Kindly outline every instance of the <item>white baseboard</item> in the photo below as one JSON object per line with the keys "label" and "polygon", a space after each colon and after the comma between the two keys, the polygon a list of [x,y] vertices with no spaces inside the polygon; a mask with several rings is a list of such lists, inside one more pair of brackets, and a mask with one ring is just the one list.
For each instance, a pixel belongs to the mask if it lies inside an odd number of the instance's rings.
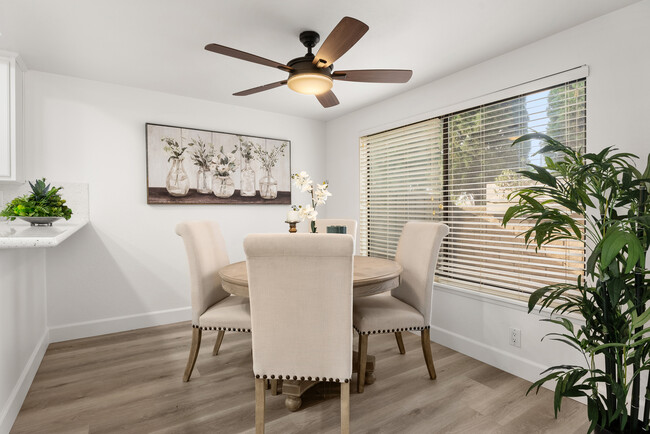
{"label": "white baseboard", "polygon": [[46,351],[49,344],[49,334],[46,329],[41,338],[35,347],[14,387],[11,392],[4,407],[0,413],[0,434],[9,433],[18,414]]}
{"label": "white baseboard", "polygon": [[[540,373],[548,368],[548,367],[531,360],[497,349],[480,342],[439,327],[431,326],[430,332],[432,341],[447,347],[516,376],[531,382],[537,381],[540,377]],[[554,390],[555,382],[549,382],[541,386],[547,389]],[[571,398],[586,405],[586,399],[582,398]]]}
{"label": "white baseboard", "polygon": [[442,345],[469,356],[480,361],[498,368],[519,377],[533,382],[539,379],[539,374],[549,367],[501,350],[472,339],[444,329],[435,326],[431,326],[431,339],[436,342]]}
{"label": "white baseboard", "polygon": [[191,308],[188,307],[117,317],[49,327],[50,342],[57,342],[88,337],[131,330],[191,320]]}

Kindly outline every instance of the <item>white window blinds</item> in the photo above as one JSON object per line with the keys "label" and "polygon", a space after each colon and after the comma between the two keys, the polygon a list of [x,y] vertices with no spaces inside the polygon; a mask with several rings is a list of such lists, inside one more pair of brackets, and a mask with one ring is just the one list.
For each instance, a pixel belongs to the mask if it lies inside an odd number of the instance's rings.
{"label": "white window blinds", "polygon": [[544,155],[533,155],[542,145],[534,140],[511,147],[513,139],[531,131],[545,133],[574,148],[585,147],[586,94],[585,81],[579,80],[551,88],[466,110],[361,139],[361,217],[360,222],[362,255],[393,257],[403,224],[408,220],[439,220],[449,225],[451,233],[444,239],[437,271],[438,280],[479,290],[494,291],[507,291],[512,294],[525,294],[550,283],[573,282],[584,270],[584,242],[558,241],[535,252],[534,248],[526,249],[522,237],[517,237],[530,223],[512,221],[506,229],[501,226],[502,215],[510,205],[506,195],[527,183],[516,171],[526,169],[528,163],[544,165]]}
{"label": "white window blinds", "polygon": [[361,190],[360,211],[360,247],[363,255],[379,257],[393,257],[403,225],[409,220],[430,220],[442,211],[442,131],[440,118],[430,120],[361,138],[360,149],[360,186]]}

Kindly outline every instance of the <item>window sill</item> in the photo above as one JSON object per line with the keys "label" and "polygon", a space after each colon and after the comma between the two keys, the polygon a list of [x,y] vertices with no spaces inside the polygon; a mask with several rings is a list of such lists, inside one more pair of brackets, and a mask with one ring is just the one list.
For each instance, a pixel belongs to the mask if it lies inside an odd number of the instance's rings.
{"label": "window sill", "polygon": [[[457,296],[461,296],[482,302],[528,313],[528,305],[527,301],[511,298],[504,296],[467,289],[461,287],[450,285],[447,283],[434,282],[434,291],[442,291]],[[567,314],[561,315],[557,314],[553,317],[560,317],[570,319],[573,323],[584,324],[582,317],[576,314]],[[536,308],[528,314],[535,315],[542,318],[548,318],[552,310],[547,308],[540,311],[539,308]]]}

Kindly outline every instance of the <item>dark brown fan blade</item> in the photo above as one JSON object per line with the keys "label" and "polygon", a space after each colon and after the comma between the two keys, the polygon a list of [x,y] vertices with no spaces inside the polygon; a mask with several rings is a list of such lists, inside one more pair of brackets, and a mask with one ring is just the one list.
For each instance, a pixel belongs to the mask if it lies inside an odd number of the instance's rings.
{"label": "dark brown fan blade", "polygon": [[365,23],[350,17],[344,17],[332,31],[323,43],[312,62],[320,68],[329,66],[349,50],[367,32],[369,28]]}
{"label": "dark brown fan blade", "polygon": [[316,95],[316,97],[323,107],[326,108],[334,106],[339,104],[339,102],[337,98],[331,90],[327,92],[319,95]]}
{"label": "dark brown fan blade", "polygon": [[216,44],[209,44],[205,46],[206,50],[216,53],[255,63],[276,68],[288,72],[294,71],[292,70],[294,69],[288,66],[262,57],[245,52],[239,50]]}
{"label": "dark brown fan blade", "polygon": [[253,88],[235,93],[232,95],[237,96],[245,96],[272,89],[287,84],[287,80],[282,80],[284,81],[280,81]]}
{"label": "dark brown fan blade", "polygon": [[399,70],[377,69],[375,70],[345,70],[333,72],[332,77],[333,79],[357,82],[392,83],[405,83],[409,81],[412,75],[412,70]]}

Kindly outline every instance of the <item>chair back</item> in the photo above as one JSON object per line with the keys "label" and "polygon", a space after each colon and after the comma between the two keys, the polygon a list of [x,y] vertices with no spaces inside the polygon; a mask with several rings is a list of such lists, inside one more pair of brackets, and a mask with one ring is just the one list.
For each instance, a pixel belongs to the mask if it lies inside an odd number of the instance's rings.
{"label": "chair back", "polygon": [[402,231],[398,244],[395,260],[404,268],[400,278],[400,285],[390,292],[393,296],[417,309],[424,317],[426,325],[431,326],[432,297],[435,269],[442,240],[449,232],[448,226],[442,223],[426,222],[407,222]]}
{"label": "chair back", "polygon": [[210,306],[230,295],[221,288],[221,280],[218,274],[218,270],[230,263],[223,236],[218,223],[213,221],[190,221],[179,223],[176,227],[176,232],[184,241],[189,264],[191,288],[192,323],[197,326],[199,325],[199,318]]}
{"label": "chair back", "polygon": [[353,237],[346,234],[251,234],[244,241],[247,264],[252,326],[253,370],[257,378],[304,379],[336,381],[348,381],[352,372],[352,297],[353,275]]}
{"label": "chair back", "polygon": [[346,226],[346,233],[350,235],[356,240],[357,221],[353,219],[316,219],[316,233],[327,233],[327,228],[330,226]]}

